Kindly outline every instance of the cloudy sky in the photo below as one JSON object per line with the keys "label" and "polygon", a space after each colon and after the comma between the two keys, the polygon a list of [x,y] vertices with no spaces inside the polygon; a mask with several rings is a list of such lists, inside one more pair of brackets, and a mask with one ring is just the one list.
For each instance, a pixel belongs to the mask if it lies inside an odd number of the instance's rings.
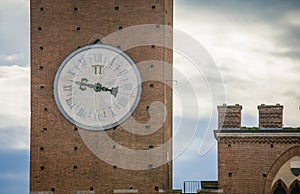
{"label": "cloudy sky", "polygon": [[[206,71],[203,67],[184,55],[176,53],[174,63],[176,84],[174,84],[175,97],[174,114],[174,130],[175,154],[176,158],[174,162],[174,188],[181,188],[183,180],[217,180],[216,146],[212,140],[211,130],[215,127],[217,123],[209,123],[215,113],[215,105],[224,103],[231,104],[243,104],[242,117],[242,125],[249,126],[257,126],[257,105],[262,103],[269,104],[279,103],[284,105],[284,126],[300,126],[300,112],[299,107],[300,92],[299,88],[300,58],[300,0],[228,0],[224,1],[210,0],[175,0],[175,12],[174,28],[186,33],[191,37],[197,40],[196,44],[201,45],[206,52],[199,50],[199,54],[213,60],[214,72]],[[0,193],[13,193],[17,194],[28,193],[29,175],[29,116],[30,110],[29,85],[30,81],[29,76],[29,0],[0,0],[0,116]],[[187,129],[194,129],[192,137],[186,139],[176,136],[177,132]],[[217,81],[221,91],[224,87],[225,99],[216,96],[218,92],[210,86],[216,84]],[[198,112],[188,111],[193,104],[186,103],[191,98],[195,98]],[[192,89],[187,89],[188,84]]]}

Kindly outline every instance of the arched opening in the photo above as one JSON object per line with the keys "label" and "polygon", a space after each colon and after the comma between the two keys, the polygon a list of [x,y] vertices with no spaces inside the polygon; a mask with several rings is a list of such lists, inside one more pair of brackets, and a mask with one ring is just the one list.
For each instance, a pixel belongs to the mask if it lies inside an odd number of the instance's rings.
{"label": "arched opening", "polygon": [[278,185],[278,181],[277,181],[274,183],[275,180],[281,180],[281,187],[285,189],[286,193],[290,193],[291,190],[287,187],[283,187],[285,186],[285,182],[282,181],[280,175],[279,177],[275,177],[278,172],[283,165],[289,160],[293,158],[293,157],[300,156],[300,146],[295,146],[288,149],[284,152],[275,160],[270,169],[265,180],[265,183],[264,194],[270,194],[270,193],[274,194],[275,190],[276,189]]}
{"label": "arched opening", "polygon": [[291,192],[291,194],[300,194],[299,182],[297,179],[291,186],[290,188]]}
{"label": "arched opening", "polygon": [[273,189],[271,190],[273,190],[272,194],[287,194],[287,188],[282,180],[278,180],[274,185]]}

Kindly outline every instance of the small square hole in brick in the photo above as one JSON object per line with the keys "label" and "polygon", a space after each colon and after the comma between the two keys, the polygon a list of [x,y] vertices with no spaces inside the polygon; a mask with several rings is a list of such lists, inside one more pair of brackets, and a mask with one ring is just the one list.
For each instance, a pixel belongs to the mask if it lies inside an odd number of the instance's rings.
{"label": "small square hole in brick", "polygon": [[115,10],[119,10],[119,6],[115,6]]}
{"label": "small square hole in brick", "polygon": [[156,190],[154,191],[159,191],[159,187],[157,186],[156,185],[154,189]]}
{"label": "small square hole in brick", "polygon": [[38,26],[38,30],[41,31],[42,29],[41,25],[39,28]]}
{"label": "small square hole in brick", "polygon": [[263,177],[267,177],[267,174],[263,174]]}
{"label": "small square hole in brick", "polygon": [[44,151],[44,147],[40,147],[40,150],[43,151]]}
{"label": "small square hole in brick", "polygon": [[154,84],[150,84],[149,86],[150,88],[154,88]]}
{"label": "small square hole in brick", "polygon": [[41,84],[40,89],[45,89],[45,87],[46,86],[42,85]]}
{"label": "small square hole in brick", "polygon": [[40,50],[41,50],[45,49],[41,46],[40,48],[39,46]]}
{"label": "small square hole in brick", "polygon": [[40,170],[44,170],[46,168],[44,166],[40,166]]}
{"label": "small square hole in brick", "polygon": [[47,128],[43,128],[43,132],[47,131]]}
{"label": "small square hole in brick", "polygon": [[155,48],[155,45],[151,45],[151,48]]}
{"label": "small square hole in brick", "polygon": [[74,7],[74,11],[78,11],[78,8],[76,7]]}
{"label": "small square hole in brick", "polygon": [[113,168],[116,169],[118,167],[114,165]]}
{"label": "small square hole in brick", "polygon": [[78,147],[76,145],[74,148],[74,151],[77,151],[78,149]]}
{"label": "small square hole in brick", "polygon": [[75,166],[74,164],[73,169],[76,170],[77,168],[76,164]]}
{"label": "small square hole in brick", "polygon": [[55,188],[51,188],[50,190],[54,192],[55,190]]}
{"label": "small square hole in brick", "polygon": [[39,66],[39,70],[43,70],[43,66]]}
{"label": "small square hole in brick", "polygon": [[78,131],[78,129],[75,125],[74,130],[74,131]]}
{"label": "small square hole in brick", "polygon": [[78,27],[76,29],[77,31],[81,31],[79,30],[82,28]]}
{"label": "small square hole in brick", "polygon": [[42,7],[40,7],[40,11],[43,11],[45,9]]}
{"label": "small square hole in brick", "polygon": [[47,112],[49,110],[46,108],[44,108],[44,111]]}
{"label": "small square hole in brick", "polygon": [[154,5],[152,5],[152,9],[155,9],[157,7]]}
{"label": "small square hole in brick", "polygon": [[119,25],[119,30],[123,29],[123,26],[121,25]]}
{"label": "small square hole in brick", "polygon": [[92,187],[90,187],[90,191],[93,191],[95,189]]}
{"label": "small square hole in brick", "polygon": [[228,177],[232,177],[232,172],[229,172],[228,175]]}
{"label": "small square hole in brick", "polygon": [[273,148],[275,146],[272,144],[271,143],[270,148]]}

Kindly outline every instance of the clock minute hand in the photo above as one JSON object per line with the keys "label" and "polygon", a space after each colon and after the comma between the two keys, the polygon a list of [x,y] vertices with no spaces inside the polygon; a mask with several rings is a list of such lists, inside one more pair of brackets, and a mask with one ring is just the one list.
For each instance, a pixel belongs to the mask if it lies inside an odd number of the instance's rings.
{"label": "clock minute hand", "polygon": [[111,92],[111,93],[115,98],[118,92],[118,87],[112,87]]}
{"label": "clock minute hand", "polygon": [[103,86],[99,83],[97,83],[96,85],[95,83],[95,88],[94,88],[96,92],[98,92],[96,89],[96,86],[99,86],[97,88],[101,88],[101,90],[98,91],[107,91],[109,91],[115,98],[118,92],[118,87],[116,87],[108,88]]}
{"label": "clock minute hand", "polygon": [[110,91],[111,95],[112,94],[115,98],[118,92],[118,87],[112,87],[111,89],[107,88],[106,89],[105,87],[101,89],[104,91]]}

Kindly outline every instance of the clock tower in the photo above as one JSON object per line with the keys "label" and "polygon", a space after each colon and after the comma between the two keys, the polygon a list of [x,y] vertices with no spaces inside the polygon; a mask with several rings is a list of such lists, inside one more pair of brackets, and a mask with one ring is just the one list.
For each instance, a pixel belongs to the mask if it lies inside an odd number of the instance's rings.
{"label": "clock tower", "polygon": [[31,138],[30,161],[30,192],[39,194],[54,193],[64,194],[71,193],[165,193],[172,188],[172,47],[173,0],[92,0],[88,1],[78,0],[30,0],[31,20]]}

